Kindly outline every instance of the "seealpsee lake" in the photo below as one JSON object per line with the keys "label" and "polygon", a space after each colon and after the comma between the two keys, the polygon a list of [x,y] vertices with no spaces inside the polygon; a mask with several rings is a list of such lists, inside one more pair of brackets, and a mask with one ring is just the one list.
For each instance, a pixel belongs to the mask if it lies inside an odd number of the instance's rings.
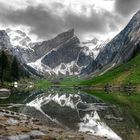
{"label": "seealpsee lake", "polygon": [[[92,92],[88,92],[72,89],[74,88],[51,87],[46,90],[42,90],[26,92],[24,93],[16,91],[12,92],[10,96],[6,99],[0,99],[0,109],[6,109],[22,113],[38,119],[46,125],[52,126],[54,125],[58,127],[62,127],[66,129],[71,129],[75,131],[83,132],[91,134],[108,138],[108,139],[117,140],[123,139],[124,140],[140,140],[140,117],[138,117],[139,113],[138,114],[132,109],[137,107],[134,102],[128,104],[132,107],[126,105],[116,103],[112,97],[112,102],[108,103],[107,96],[117,95],[114,96],[123,96],[125,97],[134,95],[129,95],[125,93],[114,93],[105,93],[100,91],[100,93],[95,91],[91,93]],[[138,97],[140,94],[136,93],[134,96]]]}

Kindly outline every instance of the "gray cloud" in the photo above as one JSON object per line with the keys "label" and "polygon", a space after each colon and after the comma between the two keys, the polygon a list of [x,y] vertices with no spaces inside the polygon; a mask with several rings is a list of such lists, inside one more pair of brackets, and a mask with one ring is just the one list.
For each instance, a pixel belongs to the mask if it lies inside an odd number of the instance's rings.
{"label": "gray cloud", "polygon": [[23,10],[10,10],[6,9],[6,7],[1,8],[0,13],[0,19],[3,24],[6,24],[11,25],[9,24],[16,25],[25,25],[30,27],[32,33],[36,34],[38,37],[42,38],[46,38],[51,36],[52,35],[62,31],[63,23],[59,16],[54,14],[50,11],[50,10],[45,7],[41,6],[33,7],[30,6]]}
{"label": "gray cloud", "polygon": [[120,17],[116,17],[118,16],[112,14],[107,11],[102,9],[102,12],[100,13],[98,13],[93,9],[92,8],[91,15],[90,17],[83,15],[78,15],[72,12],[67,12],[65,16],[66,27],[71,27],[75,28],[78,34],[81,35],[79,34],[90,33],[103,33],[101,34],[108,32],[111,28],[112,30],[112,25],[114,28],[113,30],[117,29],[117,19]]}
{"label": "gray cloud", "polygon": [[[121,16],[111,13],[103,9],[99,9],[102,11],[98,13],[97,13],[93,6],[87,7],[83,7],[83,13],[84,13],[87,8],[91,8],[91,12],[90,16],[85,16],[87,15],[81,14],[79,15],[73,12],[71,9],[67,9],[62,17],[60,14],[54,12],[54,8],[56,10],[60,10],[64,8],[64,5],[60,3],[52,3],[51,8],[51,10],[49,7],[40,5],[36,6],[28,6],[27,8],[23,9],[12,9],[10,10],[6,5],[0,4],[0,20],[2,24],[7,25],[15,25],[13,26],[19,25],[28,26],[30,29],[30,33],[32,33],[38,36],[38,38],[47,39],[52,37],[59,33],[71,28],[75,28],[76,32],[76,34],[80,36],[81,38],[84,34],[93,33],[99,33],[103,34],[107,32],[117,30],[119,25],[121,24]],[[117,10],[117,6],[121,0],[117,0],[116,4],[116,8]],[[122,0],[125,1],[127,0]]]}
{"label": "gray cloud", "polygon": [[117,12],[123,16],[128,16],[133,13],[138,12],[136,11],[140,10],[140,0],[115,0],[115,9]]}

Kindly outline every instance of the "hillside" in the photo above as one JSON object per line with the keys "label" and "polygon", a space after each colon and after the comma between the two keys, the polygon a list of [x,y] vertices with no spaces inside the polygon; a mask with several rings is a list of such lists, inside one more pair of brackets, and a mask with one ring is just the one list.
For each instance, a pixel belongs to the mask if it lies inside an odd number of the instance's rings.
{"label": "hillside", "polygon": [[123,64],[119,66],[114,68],[115,69],[110,70],[104,74],[87,80],[85,81],[83,81],[79,84],[84,85],[103,85],[107,83],[114,84],[124,84],[132,82],[130,83],[138,85],[139,83],[140,85],[140,54],[139,54],[136,56],[128,62]]}

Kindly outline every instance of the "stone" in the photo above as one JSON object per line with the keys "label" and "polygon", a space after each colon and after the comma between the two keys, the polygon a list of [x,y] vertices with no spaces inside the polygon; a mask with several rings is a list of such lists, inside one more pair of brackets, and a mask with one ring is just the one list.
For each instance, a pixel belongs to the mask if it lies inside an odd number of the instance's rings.
{"label": "stone", "polygon": [[32,139],[36,139],[42,137],[40,136],[45,136],[45,134],[43,132],[35,130],[32,130],[32,131],[28,133]]}
{"label": "stone", "polygon": [[30,135],[24,134],[22,135],[9,136],[8,135],[7,140],[31,140],[30,137]]}
{"label": "stone", "polygon": [[2,88],[4,89],[0,89],[0,99],[4,99],[8,98],[11,94],[11,91],[8,89]]}

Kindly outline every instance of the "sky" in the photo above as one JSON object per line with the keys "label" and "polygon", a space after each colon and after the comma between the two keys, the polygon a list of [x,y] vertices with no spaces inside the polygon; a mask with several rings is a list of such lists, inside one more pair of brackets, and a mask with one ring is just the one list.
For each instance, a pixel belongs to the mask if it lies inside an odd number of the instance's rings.
{"label": "sky", "polygon": [[92,39],[95,37],[99,39],[103,39],[104,40],[108,38],[112,38],[123,29],[132,17],[140,8],[140,0],[7,0],[0,0],[0,28],[3,29],[10,28],[15,29],[19,29],[25,32],[30,36],[33,41],[43,40],[47,40],[53,38],[58,34],[73,28],[75,29],[75,33],[82,41]]}

